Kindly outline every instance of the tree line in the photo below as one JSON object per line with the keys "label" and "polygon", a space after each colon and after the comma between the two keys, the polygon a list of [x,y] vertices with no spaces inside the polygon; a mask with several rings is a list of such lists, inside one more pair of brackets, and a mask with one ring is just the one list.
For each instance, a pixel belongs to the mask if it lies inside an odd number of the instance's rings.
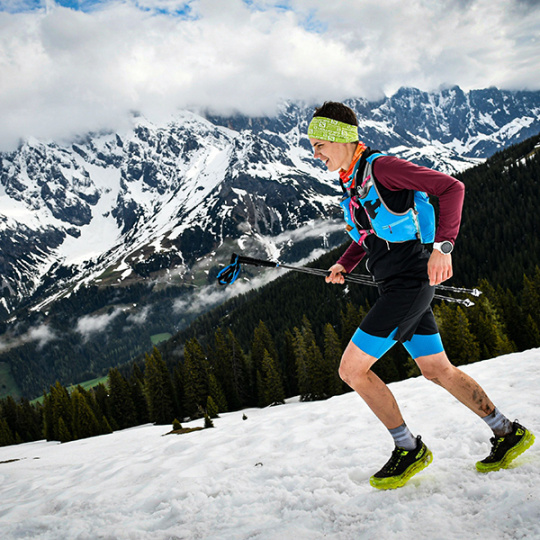
{"label": "tree line", "polygon": [[[253,322],[248,347],[244,346],[236,335],[230,322],[238,317],[225,317],[211,335],[188,338],[183,344],[183,351],[180,357],[171,349],[154,347],[141,361],[109,370],[107,383],[86,390],[80,386],[68,389],[58,382],[44,394],[42,403],[31,404],[27,399],[16,400],[11,397],[0,400],[0,445],[9,445],[44,438],[64,442],[102,434],[150,422],[164,425],[202,417],[214,418],[220,413],[254,407],[265,407],[283,403],[289,397],[298,396],[304,401],[325,399],[349,390],[337,374],[342,352],[368,309],[369,301],[361,305],[348,299],[340,311],[338,321],[324,323],[319,331],[314,330],[314,319],[304,314],[281,333],[272,333],[269,328],[276,322],[276,314],[267,321]],[[523,286],[519,295],[483,280],[479,285],[483,293],[472,308],[444,302],[435,305],[434,311],[447,353],[455,365],[462,365],[540,345],[540,267],[532,275],[523,277]],[[403,347],[396,346],[374,365],[374,371],[388,383],[419,375],[418,369]],[[291,275],[282,279],[297,281]],[[239,310],[247,310],[244,304]]]}

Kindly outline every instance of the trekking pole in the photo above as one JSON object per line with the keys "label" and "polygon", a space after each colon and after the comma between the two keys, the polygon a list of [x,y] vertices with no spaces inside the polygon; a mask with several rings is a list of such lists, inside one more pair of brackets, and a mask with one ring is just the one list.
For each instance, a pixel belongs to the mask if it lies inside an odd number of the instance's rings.
{"label": "trekking pole", "polygon": [[444,301],[461,304],[462,305],[466,307],[470,307],[475,305],[475,303],[469,299],[457,298],[441,295],[435,294],[433,299],[438,299]]}
{"label": "trekking pole", "polygon": [[[218,282],[223,285],[231,284],[238,278],[241,268],[240,264],[248,264],[254,266],[277,268],[282,268],[298,272],[325,277],[329,276],[329,271],[315,268],[291,266],[276,262],[233,254],[229,265],[221,270],[217,276]],[[370,276],[363,274],[346,274],[343,279],[347,282],[377,287],[377,283]],[[475,303],[468,299],[455,298],[447,296],[435,294],[433,298],[463,305],[470,308]],[[471,294],[478,297],[482,293],[477,289],[469,289],[438,285],[436,288],[451,291]]]}
{"label": "trekking pole", "polygon": [[436,288],[440,290],[444,290],[458,293],[462,293],[469,294],[473,296],[478,297],[482,294],[482,291],[476,288],[472,289],[451,286],[445,285],[437,285]]}
{"label": "trekking pole", "polygon": [[[315,268],[291,266],[280,263],[233,254],[231,258],[231,263],[217,274],[217,278],[220,284],[232,284],[237,278],[240,271],[240,264],[247,264],[257,266],[276,268],[282,268],[298,272],[325,277],[329,275],[329,271]],[[354,283],[358,283],[373,286],[378,286],[369,276],[353,275],[345,275],[345,280]]]}
{"label": "trekking pole", "polygon": [[[457,287],[446,285],[439,284],[434,287],[438,290],[441,290],[458,293],[469,294],[478,298],[482,293],[479,289],[473,288],[475,289],[470,289],[462,287]],[[370,276],[361,275],[359,276],[365,276],[367,279]],[[442,297],[445,298],[447,297]]]}
{"label": "trekking pole", "polygon": [[[478,288],[470,289],[462,287],[457,287],[446,285],[439,284],[435,286],[436,289],[441,290],[458,293],[469,294],[473,296],[478,297],[483,293]],[[363,274],[356,274],[354,275],[366,279],[371,279],[371,277],[367,275]]]}

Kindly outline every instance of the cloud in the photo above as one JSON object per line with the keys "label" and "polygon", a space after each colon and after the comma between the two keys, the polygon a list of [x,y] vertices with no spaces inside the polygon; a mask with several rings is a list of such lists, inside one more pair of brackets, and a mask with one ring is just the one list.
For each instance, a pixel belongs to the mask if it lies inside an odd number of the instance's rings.
{"label": "cloud", "polygon": [[150,306],[145,306],[139,311],[131,313],[126,319],[127,323],[132,323],[136,325],[141,325],[147,322],[148,316],[151,310]]}
{"label": "cloud", "polygon": [[0,150],[13,149],[21,138],[62,139],[93,130],[129,128],[130,113],[137,111],[156,121],[165,121],[177,108],[208,109],[225,114],[237,111],[252,115],[273,114],[280,101],[290,99],[310,102],[359,96],[373,99],[389,94],[401,86],[414,86],[428,91],[449,84],[458,84],[466,89],[493,86],[514,89],[540,89],[537,73],[540,66],[540,8],[537,2],[522,0],[441,0],[433,3],[422,0],[343,0],[335,3],[324,0],[188,0],[61,1],[4,0],[0,20]]}
{"label": "cloud", "polygon": [[97,332],[103,332],[115,317],[116,318],[123,310],[116,308],[111,313],[94,316],[82,316],[77,322],[76,331],[81,334],[84,339],[88,339]]}
{"label": "cloud", "polygon": [[186,297],[179,299],[173,304],[173,308],[177,313],[196,314],[202,313],[239,295],[248,293],[249,291],[260,288],[283,275],[284,271],[267,271],[263,270],[261,274],[253,278],[249,279],[240,276],[233,284],[224,286],[213,284],[199,288],[194,292]]}
{"label": "cloud", "polygon": [[19,347],[30,342],[37,342],[38,350],[57,337],[47,324],[42,324],[35,328],[31,328],[25,333],[16,337],[11,337],[7,334],[0,338],[0,353],[13,348]]}
{"label": "cloud", "polygon": [[47,343],[52,340],[56,337],[53,331],[47,325],[43,324],[35,328],[31,328],[28,332],[26,337],[28,341],[38,341],[38,347],[43,347]]}

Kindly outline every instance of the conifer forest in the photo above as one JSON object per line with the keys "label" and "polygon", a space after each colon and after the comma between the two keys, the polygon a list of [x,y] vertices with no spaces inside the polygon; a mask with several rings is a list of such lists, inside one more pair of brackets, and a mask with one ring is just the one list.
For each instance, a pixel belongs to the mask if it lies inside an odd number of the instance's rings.
{"label": "conifer forest", "polygon": [[[376,289],[362,285],[328,286],[322,277],[291,272],[280,277],[261,289],[239,296],[198,318],[184,330],[146,352],[135,351],[130,361],[108,370],[106,382],[89,389],[57,382],[43,389],[43,397],[38,401],[8,397],[0,400],[0,446],[46,438],[63,442],[97,435],[149,422],[178,427],[184,420],[206,417],[209,423],[221,412],[276,405],[295,395],[306,401],[324,399],[350,390],[339,378],[338,368],[342,352],[376,296]],[[497,153],[483,164],[457,175],[466,185],[466,197],[461,229],[453,255],[454,277],[448,284],[480,289],[484,294],[470,299],[476,304],[472,307],[436,300],[433,306],[447,354],[456,366],[540,346],[540,173],[539,136]],[[419,375],[418,369],[402,346],[392,348],[374,367],[374,371],[387,383]],[[346,248],[346,244],[312,263],[317,268],[329,268]]]}

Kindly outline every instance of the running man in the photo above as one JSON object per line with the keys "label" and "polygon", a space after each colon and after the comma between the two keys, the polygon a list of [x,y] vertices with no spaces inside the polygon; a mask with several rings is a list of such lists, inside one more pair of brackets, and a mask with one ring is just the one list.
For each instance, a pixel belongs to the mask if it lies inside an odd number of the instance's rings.
{"label": "running man", "polygon": [[[327,102],[316,110],[308,129],[308,135],[314,151],[314,157],[322,160],[329,171],[338,171],[344,192],[346,219],[353,241],[341,258],[331,268],[326,282],[343,285],[345,274],[351,272],[367,256],[366,267],[378,285],[380,295],[352,338],[343,355],[339,371],[341,378],[362,397],[393,437],[395,448],[389,460],[370,480],[371,486],[381,489],[399,488],[432,461],[432,454],[420,437],[411,433],[389,388],[371,369],[375,362],[398,342],[402,343],[427,379],[441,386],[486,422],[494,433],[490,455],[475,464],[479,472],[494,471],[504,467],[533,444],[535,435],[517,422],[512,422],[497,409],[479,385],[469,376],[451,364],[445,352],[431,306],[435,286],[452,277],[452,252],[459,229],[464,196],[464,185],[453,177],[397,158],[373,152],[358,140],[358,120],[353,110],[341,103]],[[440,215],[436,229],[427,199],[414,202],[420,191],[439,198]],[[423,242],[434,242],[422,228],[431,221],[435,240],[431,254]]]}

